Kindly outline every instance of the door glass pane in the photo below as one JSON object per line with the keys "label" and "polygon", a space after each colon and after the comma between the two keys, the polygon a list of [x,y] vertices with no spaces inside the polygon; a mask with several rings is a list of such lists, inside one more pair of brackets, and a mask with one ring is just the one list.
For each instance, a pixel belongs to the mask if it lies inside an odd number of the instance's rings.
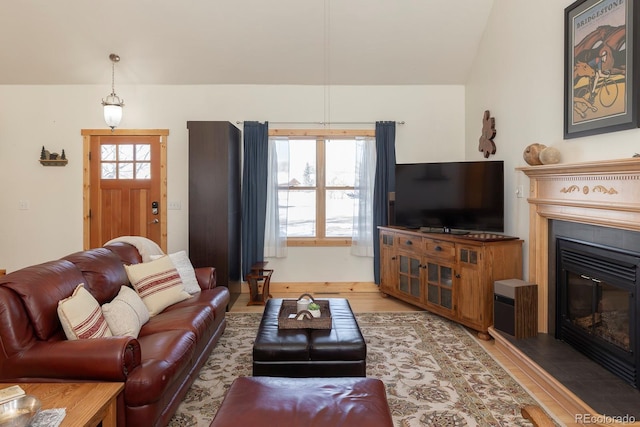
{"label": "door glass pane", "polygon": [[438,269],[438,265],[430,263],[428,265],[428,281],[431,282],[436,282],[436,284],[439,280]]}
{"label": "door glass pane", "polygon": [[633,298],[629,290],[617,287],[603,281],[597,282],[573,272],[568,272],[566,288],[567,294],[567,306],[566,315],[571,323],[586,333],[594,335],[626,351],[631,351],[632,324],[630,314],[633,310],[631,302]]}
{"label": "door glass pane", "polygon": [[440,275],[441,281],[440,283],[445,286],[451,287],[452,285],[452,268],[448,267],[440,266]]}
{"label": "door glass pane", "polygon": [[443,288],[441,290],[441,300],[440,304],[444,307],[451,309],[453,307],[452,302],[452,293],[451,289]]}
{"label": "door glass pane", "polygon": [[593,299],[594,291],[593,289],[594,285],[593,281],[580,275],[571,272],[569,274],[566,288],[567,294],[567,313],[570,321],[576,325],[580,326],[585,325],[585,331],[588,331],[595,322],[593,320],[593,309],[594,303]]}
{"label": "door glass pane", "polygon": [[601,282],[597,293],[598,299],[596,306],[597,308],[594,318],[602,320],[594,325],[594,334],[599,337],[621,348],[626,351],[631,351],[631,346],[633,334],[631,333],[632,317],[633,308],[630,308],[631,302],[634,301],[632,294],[627,290],[611,285],[605,282]]}
{"label": "door glass pane", "polygon": [[138,161],[150,161],[151,159],[151,153],[150,144],[137,144],[135,147],[136,152],[135,155],[135,159]]}
{"label": "door glass pane", "polygon": [[328,187],[335,186],[346,186],[353,187],[355,184],[356,141],[354,140],[327,140],[325,145],[326,167],[326,184]]}
{"label": "door glass pane", "polygon": [[419,278],[412,278],[410,283],[411,283],[410,295],[417,297],[420,297],[421,294],[420,289],[420,282]]}
{"label": "door glass pane", "polygon": [[104,163],[104,161],[101,165],[101,178],[104,179],[116,179],[116,163]]}
{"label": "door glass pane", "polygon": [[461,262],[468,262],[469,257],[469,253],[467,249],[461,249],[460,252],[460,258]]}
{"label": "door glass pane", "polygon": [[476,251],[470,251],[469,254],[470,254],[469,258],[469,262],[472,264],[477,264],[478,262],[478,252]]}
{"label": "door glass pane", "polygon": [[411,275],[414,276],[419,276],[420,272],[420,264],[418,259],[411,258],[410,260],[411,264]]}
{"label": "door glass pane", "polygon": [[121,179],[132,179],[134,178],[134,174],[133,163],[118,163],[118,178]]}
{"label": "door glass pane", "polygon": [[138,179],[150,179],[151,177],[151,164],[149,163],[137,163],[136,166],[136,174],[135,178]]}
{"label": "door glass pane", "polygon": [[298,186],[315,187],[316,183],[316,140],[296,140],[289,144],[289,172],[289,186]]}
{"label": "door glass pane", "polygon": [[133,153],[134,153],[133,149],[133,145],[127,144],[125,145],[119,145],[118,148],[118,160],[121,161],[130,161],[134,160]]}
{"label": "door glass pane", "polygon": [[353,190],[326,190],[326,235],[329,237],[351,237],[353,228],[353,215],[356,201]]}
{"label": "door glass pane", "polygon": [[316,228],[316,221],[315,217],[316,205],[316,194],[315,190],[302,190],[298,191],[290,191],[288,197],[288,210],[287,237],[311,237],[315,236]]}
{"label": "door glass pane", "polygon": [[400,276],[400,280],[399,287],[400,291],[407,293],[408,293],[409,286],[408,283],[408,277],[406,276]]}
{"label": "door glass pane", "polygon": [[401,273],[406,274],[408,274],[409,270],[409,259],[405,256],[400,255],[400,265],[399,269]]}
{"label": "door glass pane", "polygon": [[100,159],[103,161],[115,161],[116,159],[116,145],[109,144],[105,144],[101,146],[101,155]]}
{"label": "door glass pane", "polygon": [[435,304],[439,304],[439,287],[435,285],[429,284],[428,287],[428,301]]}

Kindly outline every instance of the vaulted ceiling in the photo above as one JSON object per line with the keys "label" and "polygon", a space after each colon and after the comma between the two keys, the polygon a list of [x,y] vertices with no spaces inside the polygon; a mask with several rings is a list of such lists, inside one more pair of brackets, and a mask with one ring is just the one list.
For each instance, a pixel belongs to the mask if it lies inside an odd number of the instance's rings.
{"label": "vaulted ceiling", "polygon": [[2,0],[0,16],[0,84],[18,85],[111,84],[110,52],[122,57],[115,70],[116,85],[121,84],[329,84],[362,85],[465,84],[494,0],[149,0]]}

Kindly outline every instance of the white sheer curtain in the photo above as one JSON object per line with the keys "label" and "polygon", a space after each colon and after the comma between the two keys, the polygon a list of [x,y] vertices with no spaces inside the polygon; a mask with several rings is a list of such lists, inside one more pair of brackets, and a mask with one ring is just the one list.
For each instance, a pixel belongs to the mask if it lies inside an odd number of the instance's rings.
{"label": "white sheer curtain", "polygon": [[[268,142],[268,166],[267,189],[267,203],[265,225],[264,257],[270,257],[283,258],[287,256],[287,217],[289,170],[289,142],[287,138],[270,138]],[[279,206],[284,206],[285,208],[281,210]],[[280,188],[285,189],[280,192]]]}
{"label": "white sheer curtain", "polygon": [[368,138],[359,138],[356,143],[355,188],[357,199],[354,209],[351,254],[358,256],[374,257],[373,242],[374,235],[373,214],[373,196],[375,179],[376,157],[376,151],[375,138],[370,137]]}

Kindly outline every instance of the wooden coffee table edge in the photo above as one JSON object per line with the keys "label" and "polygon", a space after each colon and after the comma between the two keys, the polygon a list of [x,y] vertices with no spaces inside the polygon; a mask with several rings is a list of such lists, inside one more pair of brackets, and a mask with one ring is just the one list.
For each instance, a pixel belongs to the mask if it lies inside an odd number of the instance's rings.
{"label": "wooden coffee table edge", "polygon": [[117,397],[124,388],[124,383],[116,382],[94,383],[89,382],[77,383],[64,383],[2,383],[0,387],[18,385],[24,389],[27,394],[32,394],[41,400],[43,409],[65,408],[67,414],[59,427],[94,427],[102,423],[102,427],[117,427]]}

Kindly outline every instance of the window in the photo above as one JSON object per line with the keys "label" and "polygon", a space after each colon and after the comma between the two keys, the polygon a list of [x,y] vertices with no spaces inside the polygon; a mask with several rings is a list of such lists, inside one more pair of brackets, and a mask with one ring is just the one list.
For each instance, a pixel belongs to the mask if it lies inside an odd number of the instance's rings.
{"label": "window", "polygon": [[284,186],[280,178],[279,197],[279,216],[286,219],[286,228],[287,242],[289,246],[350,246],[353,229],[353,218],[358,202],[356,190],[356,147],[358,139],[373,136],[373,131],[335,131],[307,131],[285,135],[283,131],[276,131],[271,133],[288,137],[288,159],[289,167],[285,172],[279,164],[279,172],[287,177]]}
{"label": "window", "polygon": [[149,144],[119,143],[121,144],[103,144],[100,148],[101,179],[151,179],[151,148]]}
{"label": "window", "polygon": [[318,238],[350,238],[352,234],[352,220],[354,207],[355,147],[355,140],[330,140],[319,138],[317,139],[289,139],[289,147],[290,163],[288,193],[288,216],[287,237]]}

